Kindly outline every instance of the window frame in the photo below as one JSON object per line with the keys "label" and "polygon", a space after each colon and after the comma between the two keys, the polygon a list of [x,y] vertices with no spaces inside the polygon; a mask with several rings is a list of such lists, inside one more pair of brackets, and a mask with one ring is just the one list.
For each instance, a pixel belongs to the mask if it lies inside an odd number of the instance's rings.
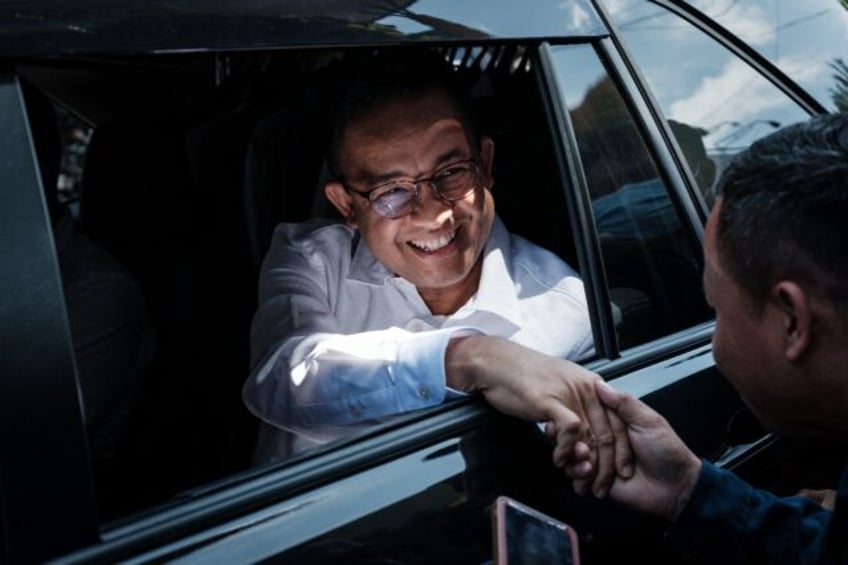
{"label": "window frame", "polygon": [[[631,355],[637,365],[645,361],[645,351],[650,350],[649,358],[657,360],[680,351],[680,336],[690,336],[684,341],[694,348],[709,341],[703,330],[712,326],[714,322],[708,321],[664,335],[637,346],[623,349],[619,346],[611,307],[610,290],[586,178],[567,106],[554,74],[551,47],[573,44],[575,42],[543,42],[539,48],[547,110],[559,161],[560,173],[568,202],[570,219],[580,264],[580,272],[586,286],[595,336],[597,359],[587,365],[603,373],[606,364]],[[695,180],[670,128],[664,119],[643,80],[616,50],[611,38],[600,38],[584,44],[591,46],[620,93],[665,185],[692,248],[703,266],[702,252],[703,228],[707,215]],[[609,378],[626,370],[629,365],[616,362]]]}

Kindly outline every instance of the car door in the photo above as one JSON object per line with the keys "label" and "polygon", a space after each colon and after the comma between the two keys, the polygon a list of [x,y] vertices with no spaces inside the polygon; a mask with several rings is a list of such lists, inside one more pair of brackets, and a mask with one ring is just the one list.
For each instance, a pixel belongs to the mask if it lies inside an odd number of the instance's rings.
{"label": "car door", "polygon": [[[704,210],[687,182],[669,137],[608,39],[601,35],[591,41],[527,41],[518,48],[506,49],[501,68],[488,69],[496,122],[492,129],[502,156],[494,195],[507,226],[579,265],[591,302],[597,354],[588,364],[610,382],[645,399],[664,414],[699,455],[721,461],[730,446],[727,427],[742,407],[738,397],[717,371],[710,353],[711,315],[700,292],[700,242]],[[112,530],[109,541],[67,558],[69,562],[137,555],[142,560],[168,559],[329,563],[340,559],[353,562],[483,563],[492,556],[490,509],[496,496],[506,494],[571,523],[581,535],[581,548],[587,562],[613,562],[638,549],[646,555],[667,559],[659,542],[663,525],[637,517],[610,503],[574,495],[567,480],[550,462],[551,446],[535,426],[494,413],[478,401],[470,400],[402,418],[356,439],[188,492],[179,506]],[[765,466],[772,440],[758,436],[747,439],[729,465],[743,457]],[[448,57],[469,66],[501,46],[453,48]],[[646,203],[631,195],[647,190]]]}

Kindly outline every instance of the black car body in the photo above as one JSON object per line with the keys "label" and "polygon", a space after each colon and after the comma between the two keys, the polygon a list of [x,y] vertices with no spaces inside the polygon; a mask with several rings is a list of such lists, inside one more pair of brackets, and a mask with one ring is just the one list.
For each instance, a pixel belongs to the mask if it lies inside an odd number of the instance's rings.
{"label": "black car body", "polygon": [[[248,328],[256,303],[256,275],[273,225],[327,212],[315,195],[321,177],[323,129],[334,94],[342,87],[344,60],[372,49],[437,49],[468,77],[497,151],[494,195],[507,227],[556,252],[580,270],[587,288],[597,352],[587,366],[659,410],[697,453],[781,493],[827,481],[840,454],[816,448],[813,466],[809,447],[786,443],[762,431],[714,365],[710,343],[714,322],[700,290],[701,240],[715,177],[731,156],[778,126],[846,107],[847,16],[840,1],[778,2],[786,19],[770,21],[753,1],[712,9],[709,2],[570,0],[564,2],[316,1],[254,0],[232,4],[192,0],[107,2],[40,0],[0,4],[0,136],[3,204],[0,208],[0,399],[3,453],[0,474],[3,562],[130,562],[483,563],[491,558],[490,505],[503,493],[570,523],[579,531],[585,563],[617,562],[628,554],[675,563],[660,543],[663,525],[592,497],[577,497],[550,461],[550,445],[535,426],[496,413],[477,399],[453,402],[383,424],[368,433],[274,465],[252,468],[250,460],[257,423],[241,403],[240,390],[248,371]],[[108,483],[94,477],[74,352],[37,155],[33,96],[45,97],[62,115],[65,139],[63,200],[89,234],[127,265],[139,279],[157,334],[157,357],[144,377],[115,469]],[[740,25],[744,14],[772,34],[770,42]],[[805,40],[819,47],[814,56],[799,51]]]}

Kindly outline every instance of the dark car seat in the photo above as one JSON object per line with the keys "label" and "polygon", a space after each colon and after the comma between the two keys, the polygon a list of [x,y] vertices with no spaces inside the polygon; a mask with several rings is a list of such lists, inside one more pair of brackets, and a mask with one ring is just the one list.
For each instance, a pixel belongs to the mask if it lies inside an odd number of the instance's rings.
{"label": "dark car seat", "polygon": [[189,188],[183,139],[184,128],[178,120],[164,116],[156,118],[143,117],[106,123],[94,129],[87,151],[79,203],[80,230],[120,259],[136,276],[148,305],[158,341],[151,374],[139,394],[138,408],[131,423],[131,436],[119,452],[125,483],[122,493],[126,498],[122,503],[128,506],[166,496],[178,489],[181,483],[178,446],[174,445],[179,434],[183,383],[192,370],[192,275],[191,244],[193,212]]}
{"label": "dark car seat", "polygon": [[274,228],[281,222],[300,222],[316,216],[332,216],[333,212],[324,198],[323,185],[328,175],[324,157],[329,124],[328,115],[332,109],[321,106],[320,94],[312,92],[299,101],[292,102],[265,117],[257,124],[250,141],[245,159],[244,180],[244,213],[251,254],[256,265],[260,265],[268,249]]}
{"label": "dark car seat", "polygon": [[241,401],[241,389],[249,370],[249,327],[256,305],[258,265],[250,238],[252,224],[247,222],[243,209],[244,196],[245,154],[257,123],[267,112],[267,105],[260,100],[242,99],[199,121],[188,130],[186,141],[191,181],[196,209],[204,219],[195,226],[195,307],[194,318],[197,347],[195,355],[203,371],[214,379],[215,387],[206,391],[206,406],[198,413],[204,420],[213,422],[207,447],[212,461],[207,460],[207,466],[223,476],[250,465],[258,424]]}

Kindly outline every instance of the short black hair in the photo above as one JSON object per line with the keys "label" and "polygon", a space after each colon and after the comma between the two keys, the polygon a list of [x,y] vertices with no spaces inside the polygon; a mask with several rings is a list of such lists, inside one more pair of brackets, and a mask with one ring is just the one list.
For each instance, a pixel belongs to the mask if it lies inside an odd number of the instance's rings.
{"label": "short black hair", "polygon": [[328,148],[327,159],[331,174],[338,179],[342,177],[340,153],[346,129],[353,123],[368,117],[389,103],[401,100],[414,100],[435,92],[445,92],[455,104],[473,151],[479,150],[476,121],[467,93],[468,88],[461,75],[444,54],[436,50],[415,48],[394,48],[369,51],[356,57],[348,70],[349,84],[337,105],[332,125]]}
{"label": "short black hair", "polygon": [[768,292],[774,283],[785,278],[797,280],[811,291],[830,300],[842,316],[848,316],[848,186],[848,114],[840,113],[819,116],[784,128],[756,142],[735,158],[721,176],[718,186],[722,199],[717,226],[718,252],[734,280],[748,293],[755,311],[761,312]]}

